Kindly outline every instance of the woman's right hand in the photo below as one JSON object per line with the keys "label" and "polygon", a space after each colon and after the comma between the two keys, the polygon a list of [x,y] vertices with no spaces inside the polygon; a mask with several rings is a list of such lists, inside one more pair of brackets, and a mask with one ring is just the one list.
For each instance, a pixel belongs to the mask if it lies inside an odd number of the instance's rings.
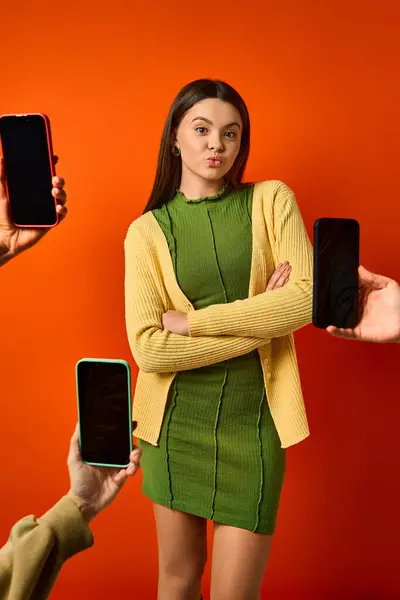
{"label": "woman's right hand", "polygon": [[287,261],[278,265],[275,270],[268,282],[267,286],[266,291],[270,291],[281,288],[288,283],[291,271],[291,266]]}

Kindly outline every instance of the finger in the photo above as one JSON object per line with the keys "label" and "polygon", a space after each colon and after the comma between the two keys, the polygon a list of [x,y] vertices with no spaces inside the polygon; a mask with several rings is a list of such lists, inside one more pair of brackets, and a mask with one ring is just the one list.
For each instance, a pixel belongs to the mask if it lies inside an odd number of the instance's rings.
{"label": "finger", "polygon": [[56,189],[58,188],[53,188],[52,192],[51,192],[54,199],[55,197],[57,204],[59,204],[62,206],[67,203],[67,194],[62,190]]}
{"label": "finger", "polygon": [[65,179],[61,177],[56,176],[52,178],[52,183],[53,187],[55,187],[61,189],[65,186]]}
{"label": "finger", "polygon": [[62,204],[58,204],[56,208],[56,210],[57,214],[61,216],[61,217],[65,217],[66,216],[68,212],[68,208],[65,206],[60,205]]}
{"label": "finger", "polygon": [[328,326],[326,329],[328,333],[330,333],[332,335],[337,335],[337,334],[339,331],[336,327],[332,326]]}
{"label": "finger", "polygon": [[64,205],[67,201],[67,195],[65,191],[61,189],[57,188],[53,188],[52,190],[52,194],[59,204]]}
{"label": "finger", "polygon": [[131,463],[139,463],[141,458],[142,452],[140,448],[135,448],[131,453],[129,458]]}
{"label": "finger", "polygon": [[79,444],[79,424],[77,423],[73,434],[70,441],[70,445],[68,457],[68,462],[72,462],[81,461],[81,454]]}
{"label": "finger", "polygon": [[280,279],[284,279],[289,278],[292,270],[292,267],[289,265],[283,270],[282,275]]}
{"label": "finger", "polygon": [[358,270],[359,274],[360,282],[362,285],[366,285],[371,287],[375,289],[383,289],[387,286],[390,281],[390,278],[370,272],[362,266],[360,265]]}
{"label": "finger", "polygon": [[276,281],[274,281],[272,287],[269,289],[277,289],[283,287],[288,280],[290,275],[291,269],[290,265],[288,265],[283,268],[281,272]]}
{"label": "finger", "polygon": [[79,441],[79,423],[77,422],[72,436],[70,442],[71,445],[73,445],[77,442],[75,441]]}
{"label": "finger", "polygon": [[127,467],[126,472],[127,476],[130,477],[134,476],[137,472],[140,466],[140,464],[138,463],[132,463]]}
{"label": "finger", "polygon": [[350,329],[347,329],[337,328],[333,326],[329,326],[327,329],[328,332],[335,337],[347,339],[355,339],[355,334],[354,330]]}
{"label": "finger", "polygon": [[56,211],[58,216],[58,221],[59,223],[63,221],[66,217],[68,213],[68,208],[64,206],[59,205],[56,207]]}
{"label": "finger", "polygon": [[127,472],[127,469],[121,469],[113,478],[114,483],[121,489],[127,480],[129,476]]}
{"label": "finger", "polygon": [[279,279],[283,271],[284,267],[283,265],[279,265],[275,270],[268,282],[266,290],[272,290]]}
{"label": "finger", "polygon": [[289,279],[289,278],[285,272],[279,279],[276,284],[275,283],[274,289],[278,289],[284,286]]}

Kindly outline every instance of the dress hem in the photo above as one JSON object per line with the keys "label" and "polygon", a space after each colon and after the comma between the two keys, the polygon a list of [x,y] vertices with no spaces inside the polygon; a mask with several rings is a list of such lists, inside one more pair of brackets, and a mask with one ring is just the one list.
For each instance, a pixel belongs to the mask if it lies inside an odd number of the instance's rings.
{"label": "dress hem", "polygon": [[225,514],[218,511],[209,511],[188,505],[184,503],[167,500],[154,497],[142,488],[142,494],[150,500],[155,503],[173,510],[186,513],[195,516],[209,520],[217,524],[221,524],[231,526],[250,531],[254,533],[265,535],[274,535],[276,528],[275,524],[267,523],[265,527],[260,527],[260,523],[256,529],[245,522],[230,515]]}

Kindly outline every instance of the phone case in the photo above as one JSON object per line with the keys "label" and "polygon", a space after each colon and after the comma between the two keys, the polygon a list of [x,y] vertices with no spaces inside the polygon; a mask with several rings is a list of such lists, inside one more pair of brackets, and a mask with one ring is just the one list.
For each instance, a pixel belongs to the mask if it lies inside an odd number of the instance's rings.
{"label": "phone case", "polygon": [[[76,387],[77,395],[78,413],[79,435],[79,439],[81,438],[80,417],[80,411],[78,377],[78,367],[81,362],[96,362],[117,363],[122,364],[127,368],[128,391],[128,410],[129,424],[130,446],[130,452],[133,452],[132,429],[132,401],[131,386],[130,365],[125,360],[119,359],[83,358],[76,363],[75,374],[76,372]],[[124,465],[105,463],[96,463],[84,461],[87,464],[94,466],[98,466],[122,468],[128,467],[129,463]],[[82,450],[80,440],[79,442],[81,452]]]}
{"label": "phone case", "polygon": [[[42,117],[45,123],[47,143],[52,178],[56,175],[54,160],[54,156],[50,123],[50,120],[48,116],[42,113],[25,113],[23,114],[4,114],[0,116],[0,119],[4,117],[21,117],[38,116]],[[56,219],[54,224],[46,225],[39,225],[35,224],[27,225],[22,225],[13,221],[14,225],[19,228],[37,228],[50,229],[58,225],[59,221],[59,216],[56,211]],[[11,207],[7,184],[7,180],[5,180],[5,189],[11,213]],[[0,138],[0,146],[2,157],[3,155],[3,151],[1,143],[1,135]],[[57,205],[56,198],[54,198],[55,208]]]}

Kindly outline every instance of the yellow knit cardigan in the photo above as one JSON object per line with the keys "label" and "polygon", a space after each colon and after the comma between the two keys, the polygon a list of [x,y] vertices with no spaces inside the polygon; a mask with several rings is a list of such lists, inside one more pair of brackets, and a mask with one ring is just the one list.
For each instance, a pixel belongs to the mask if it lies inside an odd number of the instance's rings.
{"label": "yellow knit cardigan", "polygon": [[[176,279],[167,241],[153,214],[149,211],[131,224],[125,240],[125,307],[127,332],[132,354],[139,368],[134,398],[133,417],[137,424],[135,436],[157,446],[171,382],[178,371],[195,369],[224,361],[258,349],[262,367],[268,403],[283,447],[287,447],[297,443],[309,435],[309,431],[302,393],[292,332],[312,322],[312,248],[294,194],[284,183],[277,181],[256,183],[253,196],[252,225],[253,240],[249,298],[227,304],[215,305],[196,311],[180,288]],[[182,336],[164,331],[161,316],[168,310],[177,310],[188,314],[190,336]],[[277,264],[288,260],[292,267],[290,281],[281,289],[265,292],[267,283]]]}

